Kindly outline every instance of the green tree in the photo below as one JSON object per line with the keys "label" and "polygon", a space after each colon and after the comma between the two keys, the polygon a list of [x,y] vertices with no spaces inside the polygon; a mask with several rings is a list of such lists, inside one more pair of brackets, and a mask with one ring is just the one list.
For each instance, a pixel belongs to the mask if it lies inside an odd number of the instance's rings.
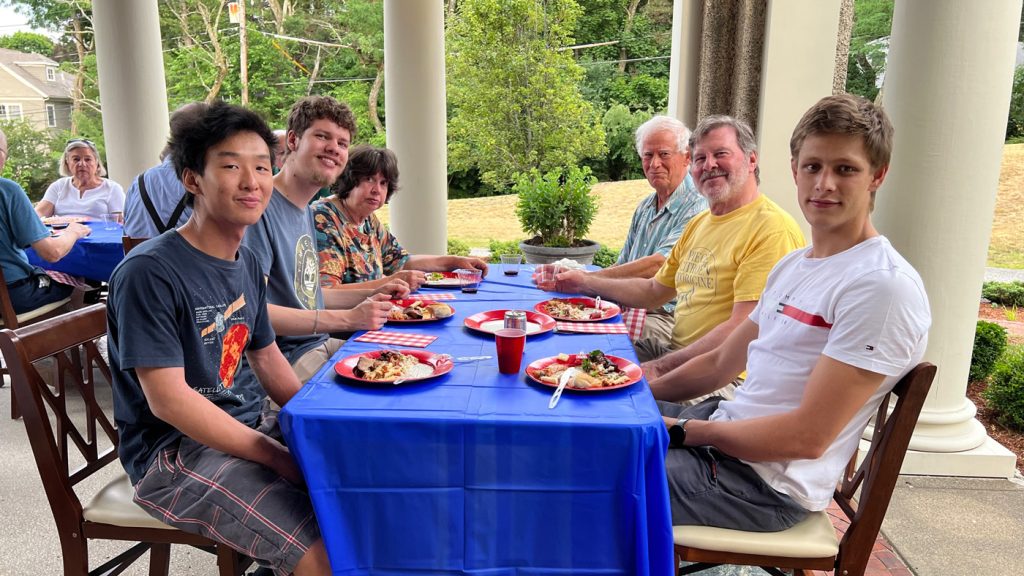
{"label": "green tree", "polygon": [[38,33],[18,31],[11,35],[0,37],[0,48],[3,48],[28,53],[34,53],[49,57],[52,56],[54,49],[54,44],[50,39],[43,35]]}
{"label": "green tree", "polygon": [[644,175],[635,143],[635,133],[637,128],[652,116],[649,112],[642,110],[633,113],[624,104],[614,104],[603,116],[602,123],[605,131],[608,153],[602,159],[598,159],[593,166],[595,174],[601,179],[614,181],[643,178]]}
{"label": "green tree", "polygon": [[29,121],[23,119],[0,123],[8,142],[8,156],[2,176],[21,184],[33,201],[39,200],[49,184],[58,178],[57,167],[62,150],[63,135],[56,135],[47,130],[40,131],[33,128]]}
{"label": "green tree", "polygon": [[1006,140],[1018,140],[1024,137],[1024,67],[1018,67],[1015,71],[1014,76],[1006,132],[1005,136]]}
{"label": "green tree", "polygon": [[447,30],[448,99],[451,112],[449,123],[449,167],[455,171],[479,168],[483,182],[502,188],[513,182],[516,175],[536,168],[544,172],[575,165],[583,158],[596,156],[604,151],[604,135],[593,107],[581,95],[579,85],[584,73],[569,51],[559,49],[573,44],[573,29],[581,10],[575,0],[462,0]]}
{"label": "green tree", "polygon": [[894,0],[854,0],[854,25],[851,35],[846,88],[848,92],[874,100],[878,92],[877,82],[884,72],[887,49],[887,39],[891,32]]}

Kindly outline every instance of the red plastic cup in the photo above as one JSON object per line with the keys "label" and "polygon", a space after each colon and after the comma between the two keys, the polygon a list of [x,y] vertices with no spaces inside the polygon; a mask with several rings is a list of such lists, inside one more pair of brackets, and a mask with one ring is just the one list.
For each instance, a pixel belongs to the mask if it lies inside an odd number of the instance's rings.
{"label": "red plastic cup", "polygon": [[526,331],[521,329],[505,328],[495,332],[497,356],[498,360],[499,372],[505,374],[518,374],[520,370],[526,338]]}

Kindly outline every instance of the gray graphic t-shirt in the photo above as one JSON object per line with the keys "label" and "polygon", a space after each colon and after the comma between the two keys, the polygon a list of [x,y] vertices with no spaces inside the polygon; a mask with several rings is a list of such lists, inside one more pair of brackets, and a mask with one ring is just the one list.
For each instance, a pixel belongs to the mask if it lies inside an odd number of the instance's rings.
{"label": "gray graphic t-shirt", "polygon": [[[315,246],[312,213],[308,207],[299,208],[290,202],[285,195],[275,189],[268,205],[259,222],[248,228],[242,243],[255,253],[261,269],[268,282],[267,295],[268,304],[308,310],[323,308],[323,299],[319,284],[319,263]],[[302,336],[277,336],[278,346],[289,361],[294,362],[306,352],[329,338],[326,334]]]}

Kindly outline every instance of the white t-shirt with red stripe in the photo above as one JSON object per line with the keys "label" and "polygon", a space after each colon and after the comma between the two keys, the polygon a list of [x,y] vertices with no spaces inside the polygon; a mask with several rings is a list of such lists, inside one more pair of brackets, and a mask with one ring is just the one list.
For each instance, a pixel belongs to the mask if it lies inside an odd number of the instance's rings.
{"label": "white t-shirt with red stripe", "polygon": [[821,355],[886,376],[878,389],[847,425],[819,459],[781,462],[748,462],[769,485],[793,498],[810,511],[826,509],[838,479],[858,444],[862,432],[884,395],[924,356],[931,319],[929,304],[920,276],[883,236],[876,236],[838,254],[825,258],[808,258],[811,247],[793,251],[778,262],[770,274],[762,297],[749,318],[759,326],[758,337],[748,347],[747,378],[732,401],[723,401],[710,420],[743,420],[791,411],[800,404],[807,381]]}

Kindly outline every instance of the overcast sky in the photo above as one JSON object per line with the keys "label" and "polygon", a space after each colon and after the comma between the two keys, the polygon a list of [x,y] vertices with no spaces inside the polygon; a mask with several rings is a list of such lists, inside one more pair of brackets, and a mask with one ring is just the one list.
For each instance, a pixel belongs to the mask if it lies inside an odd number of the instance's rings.
{"label": "overcast sky", "polygon": [[[0,8],[0,36],[6,36],[18,31],[36,31],[27,25],[27,18],[24,16],[15,12],[14,8],[5,6]],[[42,31],[39,32],[51,37],[54,35]]]}

